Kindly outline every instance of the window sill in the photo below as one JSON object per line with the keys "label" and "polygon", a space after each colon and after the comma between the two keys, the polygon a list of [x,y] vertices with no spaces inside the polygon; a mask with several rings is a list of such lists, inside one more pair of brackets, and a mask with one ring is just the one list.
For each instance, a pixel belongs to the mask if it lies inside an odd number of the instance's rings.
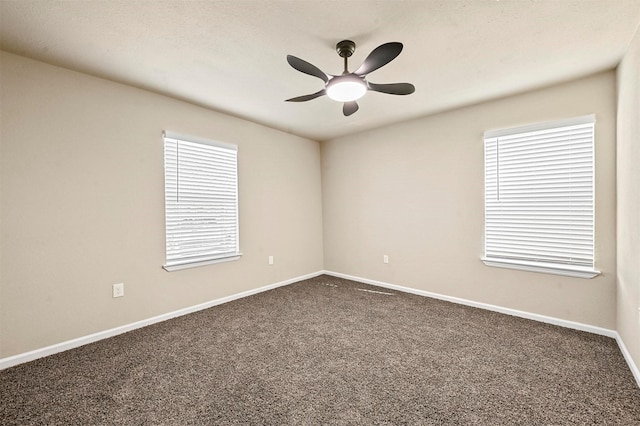
{"label": "window sill", "polygon": [[532,262],[503,259],[489,258],[484,257],[481,259],[486,266],[503,268],[542,273],[589,279],[593,278],[601,274],[601,272],[591,268],[556,264]]}
{"label": "window sill", "polygon": [[193,262],[171,265],[163,265],[163,269],[170,272],[199,267],[206,266],[214,264],[227,262],[239,260],[243,253],[238,253],[233,255],[226,257],[217,258],[208,260]]}

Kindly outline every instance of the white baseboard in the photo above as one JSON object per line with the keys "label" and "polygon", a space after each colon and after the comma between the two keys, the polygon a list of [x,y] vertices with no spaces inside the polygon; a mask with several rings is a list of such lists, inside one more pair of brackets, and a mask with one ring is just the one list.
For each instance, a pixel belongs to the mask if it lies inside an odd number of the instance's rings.
{"label": "white baseboard", "polygon": [[620,335],[616,332],[616,340],[621,351],[637,383],[638,387],[640,387],[640,370],[633,360]]}
{"label": "white baseboard", "polygon": [[290,284],[321,275],[324,271],[316,272],[246,291],[210,301],[143,320],[95,333],[49,346],[24,353],[0,359],[0,370],[5,369],[23,363],[98,341],[130,331],[173,318],[185,315],[209,308],[218,305]]}
{"label": "white baseboard", "polygon": [[640,371],[635,364],[622,339],[618,332],[614,330],[537,314],[494,305],[474,301],[406,287],[369,279],[325,270],[324,274],[399,291],[446,301],[496,312],[546,323],[605,336],[610,337],[615,339],[637,383],[640,388]]}
{"label": "white baseboard", "polygon": [[608,329],[576,322],[561,319],[499,306],[440,294],[397,285],[350,275],[328,271],[324,271],[325,274],[337,277],[356,281],[381,287],[432,298],[437,299],[505,314],[551,324],[615,338],[617,334],[615,330]]}
{"label": "white baseboard", "polygon": [[640,387],[640,371],[635,364],[620,335],[614,330],[589,325],[493,305],[392,284],[350,275],[324,270],[297,277],[207,302],[150,318],[49,346],[9,357],[0,359],[0,370],[74,348],[163,321],[209,308],[218,305],[311,278],[324,274],[404,292],[497,312],[551,324],[615,338],[622,353],[639,387]]}

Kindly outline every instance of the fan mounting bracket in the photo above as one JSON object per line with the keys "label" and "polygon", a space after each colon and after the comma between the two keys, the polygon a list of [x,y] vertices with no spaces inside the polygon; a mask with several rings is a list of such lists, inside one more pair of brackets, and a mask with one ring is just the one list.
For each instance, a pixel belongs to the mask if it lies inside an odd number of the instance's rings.
{"label": "fan mounting bracket", "polygon": [[336,45],[336,50],[340,57],[345,58],[351,57],[354,52],[356,47],[355,42],[349,40],[345,40],[338,42]]}

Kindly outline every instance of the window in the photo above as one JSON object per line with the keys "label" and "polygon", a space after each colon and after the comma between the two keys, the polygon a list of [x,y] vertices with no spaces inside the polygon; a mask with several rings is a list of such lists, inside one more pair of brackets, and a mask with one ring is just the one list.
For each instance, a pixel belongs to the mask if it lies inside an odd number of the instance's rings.
{"label": "window", "polygon": [[596,276],[599,272],[594,269],[594,131],[595,117],[590,115],[551,123],[546,123],[518,128],[486,132],[484,136],[485,164],[485,255],[482,259],[486,265],[588,278]]}
{"label": "window", "polygon": [[238,193],[237,186],[237,146],[191,137],[186,137],[164,132],[166,248],[166,263],[164,268],[169,271],[220,262],[239,259]]}

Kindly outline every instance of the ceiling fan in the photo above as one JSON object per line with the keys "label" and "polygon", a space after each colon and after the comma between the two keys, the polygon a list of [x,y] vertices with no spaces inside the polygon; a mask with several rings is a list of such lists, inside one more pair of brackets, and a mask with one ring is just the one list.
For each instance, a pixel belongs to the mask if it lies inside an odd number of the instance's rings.
{"label": "ceiling fan", "polygon": [[378,84],[367,81],[366,76],[370,73],[389,63],[399,55],[403,48],[403,44],[398,42],[391,42],[380,45],[370,53],[359,68],[353,72],[348,72],[348,58],[354,53],[356,45],[352,40],[344,40],[337,43],[336,48],[338,55],[344,59],[344,72],[340,75],[328,75],[315,66],[301,59],[291,55],[287,55],[287,62],[295,69],[303,73],[319,78],[325,82],[325,87],[320,91],[310,94],[287,99],[286,102],[299,102],[308,101],[326,95],[333,100],[344,102],[343,109],[343,115],[349,116],[356,112],[359,108],[356,100],[362,97],[368,90],[395,95],[407,95],[415,92],[415,87],[409,83]]}

